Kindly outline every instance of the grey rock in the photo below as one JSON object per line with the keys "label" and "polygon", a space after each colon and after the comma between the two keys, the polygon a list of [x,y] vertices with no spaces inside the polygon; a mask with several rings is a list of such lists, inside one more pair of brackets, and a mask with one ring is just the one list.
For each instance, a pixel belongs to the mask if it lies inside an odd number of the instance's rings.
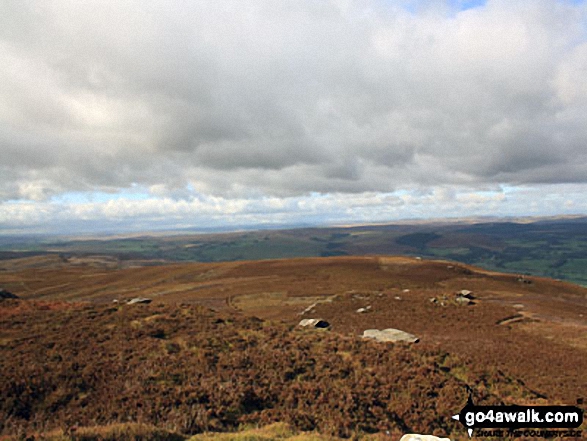
{"label": "grey rock", "polygon": [[369,329],[365,330],[362,336],[364,338],[368,338],[373,339],[380,342],[404,342],[415,343],[419,341],[419,338],[412,334],[397,329],[389,328],[383,330],[373,329]]}
{"label": "grey rock", "polygon": [[132,299],[127,302],[128,305],[137,304],[148,304],[152,302],[152,300],[148,298],[137,297]]}
{"label": "grey rock", "polygon": [[475,303],[469,298],[464,296],[463,296],[460,295],[455,298],[456,303],[460,305],[470,305]]}
{"label": "grey rock", "polygon": [[321,319],[304,319],[299,322],[298,326],[304,327],[315,328],[327,328],[331,325],[326,321]]}

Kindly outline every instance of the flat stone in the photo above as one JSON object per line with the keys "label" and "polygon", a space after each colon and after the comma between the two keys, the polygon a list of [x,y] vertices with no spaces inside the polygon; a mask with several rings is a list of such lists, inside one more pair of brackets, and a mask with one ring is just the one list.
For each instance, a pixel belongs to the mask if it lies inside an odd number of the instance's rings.
{"label": "flat stone", "polygon": [[383,330],[373,329],[369,329],[365,330],[362,337],[365,338],[375,339],[376,341],[383,342],[404,342],[415,343],[419,341],[419,338],[412,334],[397,329],[389,328]]}

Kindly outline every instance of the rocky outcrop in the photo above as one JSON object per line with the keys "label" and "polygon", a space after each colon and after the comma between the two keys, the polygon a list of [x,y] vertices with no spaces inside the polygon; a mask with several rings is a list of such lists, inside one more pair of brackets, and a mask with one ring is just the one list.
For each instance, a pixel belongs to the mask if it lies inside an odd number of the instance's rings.
{"label": "rocky outcrop", "polygon": [[419,338],[412,334],[397,329],[390,328],[382,330],[374,329],[369,329],[364,331],[362,337],[365,338],[373,339],[380,342],[404,342],[415,343],[419,341]]}

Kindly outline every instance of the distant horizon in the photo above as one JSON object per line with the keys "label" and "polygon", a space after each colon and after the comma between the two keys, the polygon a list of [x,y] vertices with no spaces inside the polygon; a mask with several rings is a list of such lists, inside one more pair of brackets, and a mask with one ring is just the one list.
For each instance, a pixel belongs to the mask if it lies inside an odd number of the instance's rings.
{"label": "distant horizon", "polygon": [[60,237],[70,239],[85,239],[95,237],[106,239],[148,236],[160,236],[203,235],[226,234],[245,232],[254,232],[305,229],[352,228],[387,226],[433,225],[460,224],[477,224],[509,222],[522,224],[547,221],[587,219],[587,213],[583,214],[568,214],[541,216],[527,216],[523,215],[517,216],[476,216],[402,219],[385,221],[370,222],[362,221],[343,223],[319,223],[315,224],[307,223],[285,224],[257,224],[209,227],[205,228],[191,227],[185,227],[172,229],[114,230],[55,232],[7,232],[0,230],[0,237],[20,237],[24,238],[45,237]]}
{"label": "distant horizon", "polygon": [[327,0],[239,1],[89,0],[82,5],[72,0],[0,1],[0,234],[162,230],[188,228],[229,229],[244,225],[336,224],[488,216],[545,216],[587,213],[587,0]]}

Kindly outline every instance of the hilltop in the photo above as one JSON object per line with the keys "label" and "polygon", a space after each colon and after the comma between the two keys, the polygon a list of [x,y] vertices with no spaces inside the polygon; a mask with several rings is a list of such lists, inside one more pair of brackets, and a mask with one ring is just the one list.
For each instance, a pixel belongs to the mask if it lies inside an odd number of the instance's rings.
{"label": "hilltop", "polygon": [[[187,435],[207,430],[232,430],[247,424],[288,423],[298,430],[317,430],[328,435],[349,436],[355,433],[420,431],[461,437],[462,429],[449,418],[464,405],[470,385],[479,404],[583,403],[587,386],[587,289],[555,280],[496,273],[459,263],[387,256],[314,258],[214,263],[190,263],[120,268],[107,259],[67,260],[52,255],[5,261],[0,274],[0,286],[23,299],[0,301],[0,374],[5,380],[0,391],[2,431],[53,429],[75,424],[98,425],[139,421]],[[382,343],[360,339],[363,330],[395,328],[417,335],[421,341],[415,345]],[[296,325],[303,318],[322,318],[332,325],[326,330],[303,330]],[[461,290],[471,291],[472,304],[459,304],[455,298]],[[152,304],[126,305],[125,301],[138,296],[151,298]]]}

